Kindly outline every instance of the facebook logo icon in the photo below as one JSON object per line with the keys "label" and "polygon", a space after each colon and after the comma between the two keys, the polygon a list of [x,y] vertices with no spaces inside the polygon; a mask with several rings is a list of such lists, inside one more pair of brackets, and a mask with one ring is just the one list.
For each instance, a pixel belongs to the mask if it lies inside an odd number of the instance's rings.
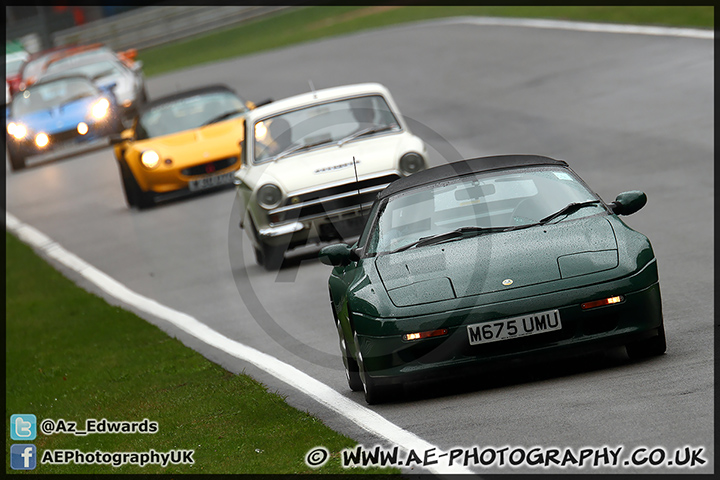
{"label": "facebook logo icon", "polygon": [[36,447],[31,444],[13,444],[11,447],[11,468],[15,470],[32,470],[36,468]]}
{"label": "facebook logo icon", "polygon": [[23,440],[30,441],[36,439],[36,416],[33,414],[16,414],[11,416],[10,429],[11,427],[11,439],[16,440]]}

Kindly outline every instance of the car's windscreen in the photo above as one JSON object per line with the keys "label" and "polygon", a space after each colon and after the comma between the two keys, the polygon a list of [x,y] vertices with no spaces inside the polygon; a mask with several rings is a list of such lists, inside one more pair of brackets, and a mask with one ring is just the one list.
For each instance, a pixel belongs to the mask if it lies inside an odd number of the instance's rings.
{"label": "car's windscreen", "polygon": [[247,110],[245,103],[236,95],[230,92],[210,92],[179,99],[175,101],[161,104],[142,113],[136,125],[136,136],[138,140],[157,137],[196,128],[216,122],[229,119],[244,114]]}
{"label": "car's windscreen", "polygon": [[73,78],[71,79],[64,79],[42,84],[36,84],[15,95],[11,104],[12,115],[16,117],[42,110],[46,110],[62,106],[87,97],[95,97],[101,94],[99,91],[91,82],[82,78]]}
{"label": "car's windscreen", "polygon": [[98,62],[74,66],[68,63],[62,62],[52,62],[46,69],[45,74],[50,74],[60,72],[64,75],[73,75],[77,74],[86,76],[94,80],[122,73],[120,65],[113,61],[100,61]]}
{"label": "car's windscreen", "polygon": [[277,159],[324,145],[348,142],[389,131],[399,131],[401,127],[384,98],[379,95],[372,95],[345,99],[314,105],[280,114],[256,122],[254,126],[254,137],[253,160],[255,164]]}
{"label": "car's windscreen", "polygon": [[[566,169],[539,168],[482,173],[464,176],[428,186],[414,189],[390,197],[380,207],[370,234],[366,254],[391,252],[415,244],[421,239],[453,232],[452,239],[460,238],[465,234],[479,234],[533,225],[571,204],[598,201],[597,197],[591,192]],[[568,214],[575,218],[595,214],[603,207],[599,204],[590,204],[588,208],[572,209]]]}

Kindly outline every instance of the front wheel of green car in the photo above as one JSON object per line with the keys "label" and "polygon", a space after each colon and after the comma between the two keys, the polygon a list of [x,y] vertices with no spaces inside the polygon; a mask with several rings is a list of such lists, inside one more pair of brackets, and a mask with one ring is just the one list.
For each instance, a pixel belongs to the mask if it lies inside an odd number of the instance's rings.
{"label": "front wheel of green car", "polygon": [[341,324],[338,321],[337,326],[338,331],[340,348],[343,361],[346,378],[349,386],[352,391],[358,391],[363,390],[363,384],[361,379],[357,362],[348,354],[347,347],[342,330]]}
{"label": "front wheel of green car", "polygon": [[664,325],[658,329],[658,335],[650,338],[635,342],[626,345],[626,350],[630,359],[641,359],[664,354],[667,347]]}
{"label": "front wheel of green car", "polygon": [[357,355],[358,355],[357,360],[359,374],[366,402],[370,405],[384,403],[390,400],[399,389],[395,386],[383,386],[377,385],[376,381],[367,373],[363,360],[362,354],[357,339],[357,334],[355,334],[355,340]]}

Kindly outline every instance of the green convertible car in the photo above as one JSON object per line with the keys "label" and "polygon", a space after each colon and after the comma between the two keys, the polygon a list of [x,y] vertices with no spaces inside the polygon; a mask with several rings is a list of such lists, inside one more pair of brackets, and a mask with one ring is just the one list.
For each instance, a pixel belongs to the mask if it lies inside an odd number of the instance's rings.
{"label": "green convertible car", "polygon": [[649,239],[628,227],[617,215],[630,215],[646,205],[646,195],[639,191],[621,193],[610,205],[603,202],[564,161],[534,155],[505,155],[470,159],[435,167],[398,180],[379,193],[356,245],[334,244],[320,250],[321,262],[335,266],[329,280],[330,299],[350,389],[364,391],[367,403],[382,402],[406,381],[466,372],[464,367],[476,369],[490,362],[568,355],[624,345],[631,359],[664,354],[666,345],[656,260]]}

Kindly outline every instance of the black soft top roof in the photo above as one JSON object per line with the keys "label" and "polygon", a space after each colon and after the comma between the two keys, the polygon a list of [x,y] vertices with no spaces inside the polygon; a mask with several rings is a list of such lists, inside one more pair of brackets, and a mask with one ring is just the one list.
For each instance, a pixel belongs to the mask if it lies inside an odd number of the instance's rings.
{"label": "black soft top roof", "polygon": [[174,93],[150,101],[141,106],[139,110],[140,114],[157,106],[162,104],[169,103],[185,98],[187,98],[201,94],[216,92],[229,92],[241,98],[241,101],[244,101],[234,90],[227,86],[222,84],[214,84]]}
{"label": "black soft top roof", "polygon": [[397,180],[379,193],[378,199],[382,199],[402,191],[468,174],[508,168],[543,165],[567,166],[567,162],[537,155],[514,154],[512,155],[497,155],[461,160],[447,164],[434,167]]}

